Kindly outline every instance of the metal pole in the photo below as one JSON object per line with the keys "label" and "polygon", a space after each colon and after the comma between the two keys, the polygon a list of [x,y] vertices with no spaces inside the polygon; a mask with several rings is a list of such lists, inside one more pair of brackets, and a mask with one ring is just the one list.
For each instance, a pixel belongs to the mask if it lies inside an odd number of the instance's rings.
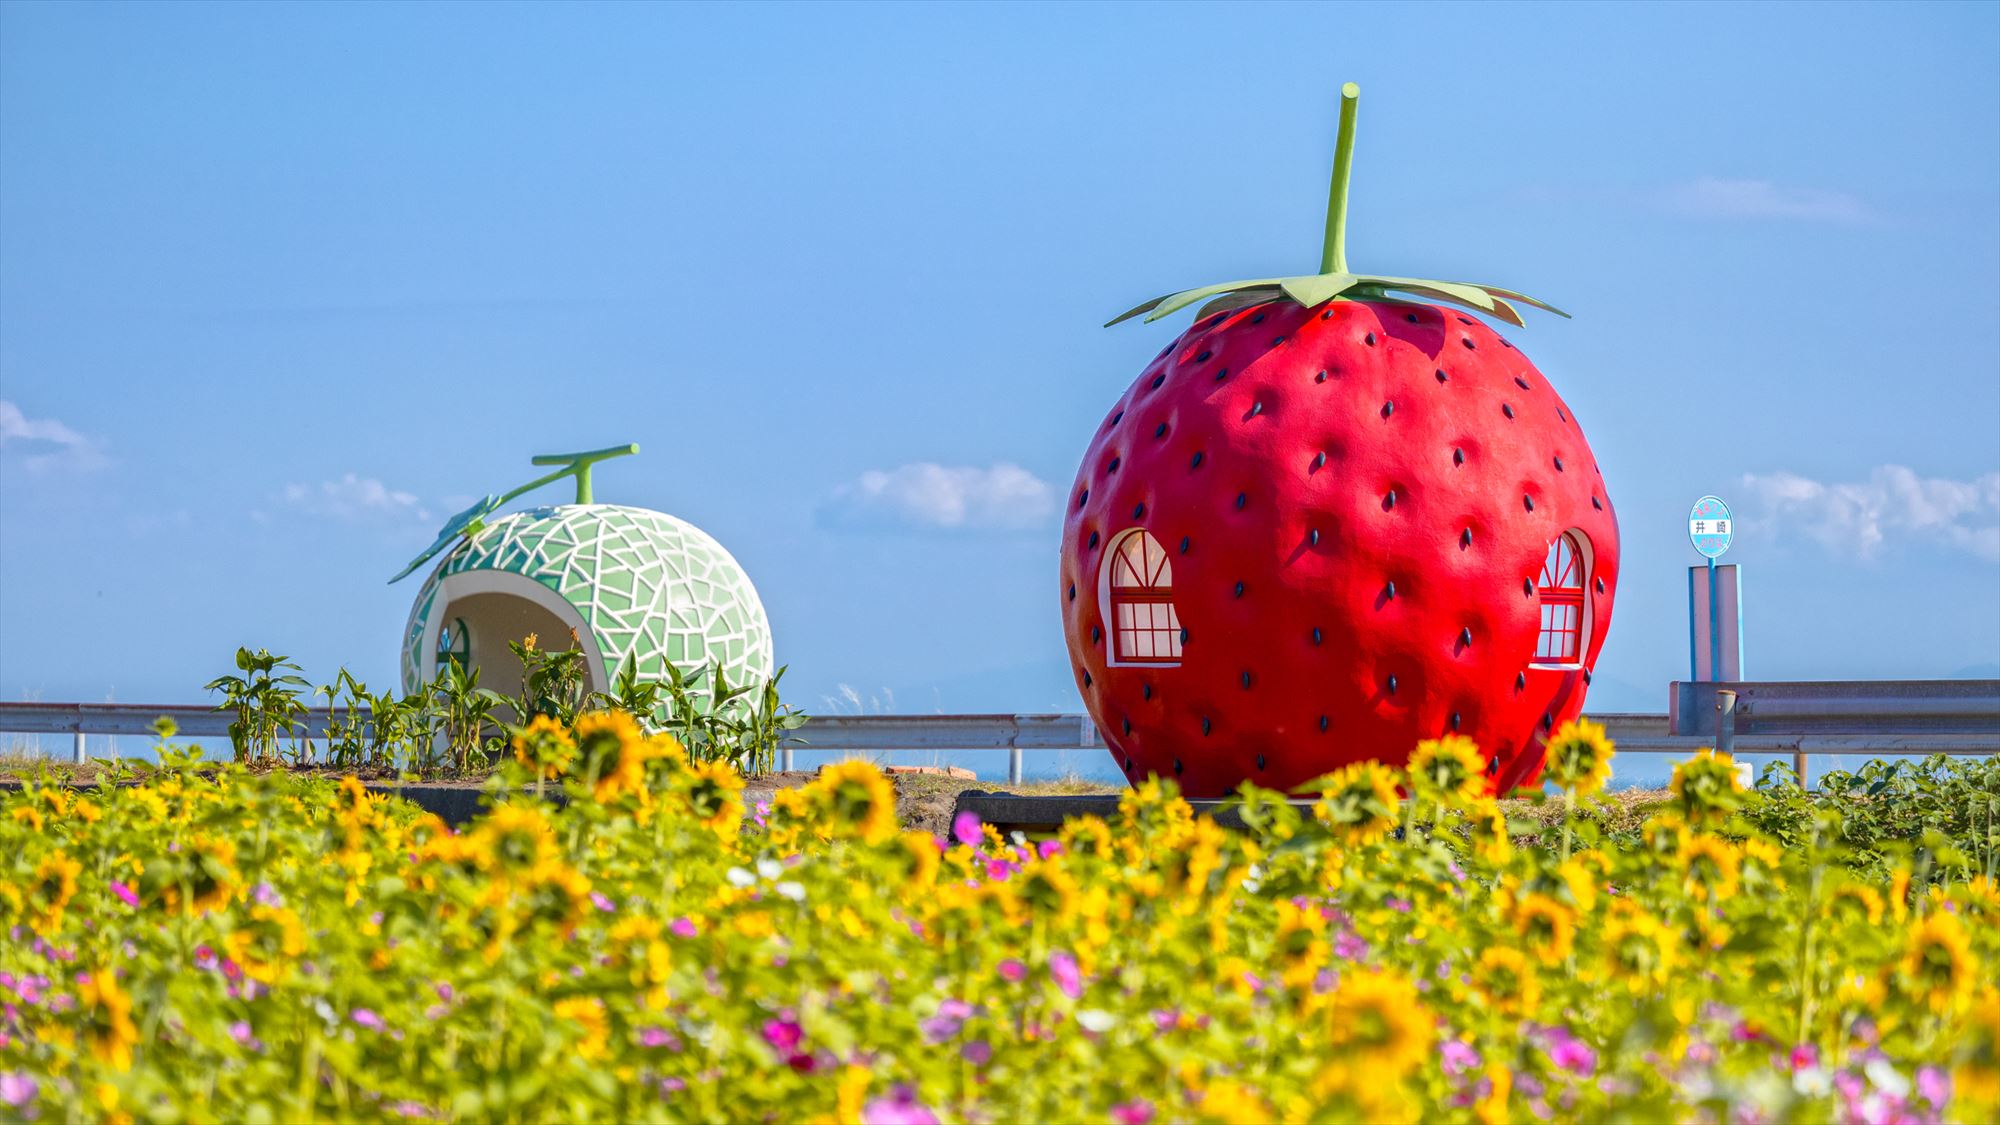
{"label": "metal pole", "polygon": [[1719,612],[1718,583],[1715,559],[1711,556],[1707,561],[1709,636],[1711,681],[1719,681],[1723,679],[1721,665],[1721,646],[1719,628]]}
{"label": "metal pole", "polygon": [[1736,719],[1737,691],[1729,690],[1719,690],[1716,694],[1718,715],[1716,749],[1718,754],[1733,754]]}
{"label": "metal pole", "polygon": [[1023,756],[1022,749],[1018,744],[1010,746],[1009,770],[1008,779],[1009,784],[1018,785],[1022,783],[1023,769]]}
{"label": "metal pole", "polygon": [[781,771],[790,772],[794,770],[794,749],[789,743],[781,747]]}
{"label": "metal pole", "polygon": [[1803,749],[1795,749],[1793,756],[1793,763],[1799,786],[1802,790],[1807,787],[1808,781],[1807,755]]}
{"label": "metal pole", "polygon": [[86,764],[88,760],[86,748],[86,735],[80,728],[74,735],[73,760],[76,765]]}

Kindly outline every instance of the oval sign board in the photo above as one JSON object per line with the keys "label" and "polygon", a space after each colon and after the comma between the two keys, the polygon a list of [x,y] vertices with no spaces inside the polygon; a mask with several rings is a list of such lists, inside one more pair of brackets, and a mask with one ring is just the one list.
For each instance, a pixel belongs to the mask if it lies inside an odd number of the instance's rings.
{"label": "oval sign board", "polygon": [[1689,517],[1689,535],[1691,543],[1700,554],[1710,559],[1719,558],[1727,549],[1733,536],[1730,510],[1724,501],[1710,494],[1701,498],[1693,505]]}

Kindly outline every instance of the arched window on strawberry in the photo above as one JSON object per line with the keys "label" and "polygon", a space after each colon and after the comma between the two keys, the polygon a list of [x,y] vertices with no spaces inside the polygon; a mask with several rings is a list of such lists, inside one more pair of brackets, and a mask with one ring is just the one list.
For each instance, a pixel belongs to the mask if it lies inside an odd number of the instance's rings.
{"label": "arched window on strawberry", "polygon": [[1171,560],[1158,542],[1144,530],[1134,528],[1117,537],[1107,555],[1104,604],[1110,606],[1112,642],[1111,664],[1174,665],[1181,659],[1181,625],[1173,603]]}
{"label": "arched window on strawberry", "polygon": [[1578,664],[1586,641],[1588,625],[1585,594],[1589,559],[1586,539],[1580,532],[1571,530],[1557,537],[1550,546],[1536,587],[1540,608],[1540,629],[1534,664],[1540,666],[1565,666]]}

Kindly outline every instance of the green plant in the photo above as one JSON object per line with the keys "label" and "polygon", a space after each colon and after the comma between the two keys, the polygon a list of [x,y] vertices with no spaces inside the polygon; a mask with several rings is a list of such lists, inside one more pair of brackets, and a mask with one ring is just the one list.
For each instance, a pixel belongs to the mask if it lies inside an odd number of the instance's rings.
{"label": "green plant", "polygon": [[280,739],[289,736],[298,744],[299,721],[308,711],[300,696],[310,686],[306,680],[294,674],[300,667],[283,656],[276,656],[261,648],[253,654],[247,647],[238,649],[234,662],[242,674],[220,677],[205,684],[205,691],[222,691],[224,699],[214,710],[233,710],[236,716],[229,729],[235,757],[237,762],[276,762]]}
{"label": "green plant", "polygon": [[611,692],[591,692],[585,702],[586,706],[597,709],[622,710],[649,724],[657,720],[666,686],[662,680],[640,678],[634,657],[628,657],[619,670]]}
{"label": "green plant", "polygon": [[508,642],[508,646],[522,663],[522,694],[512,702],[517,724],[525,725],[536,715],[548,716],[568,725],[573,723],[584,700],[586,657],[573,630],[570,649],[553,651],[540,648],[532,634],[522,642]]}
{"label": "green plant", "polygon": [[[486,764],[491,744],[498,739],[488,730],[495,725],[491,714],[496,708],[512,701],[499,693],[478,685],[480,670],[474,667],[469,673],[455,662],[445,662],[429,691],[445,741],[445,760],[461,773]],[[427,747],[424,762],[429,764]]]}
{"label": "green plant", "polygon": [[341,667],[333,683],[316,688],[314,694],[326,697],[328,710],[325,759],[328,765],[344,768],[364,765],[369,747],[368,728],[370,724],[370,715],[365,709],[371,699],[364,684]]}
{"label": "green plant", "polygon": [[719,662],[689,675],[669,663],[664,687],[665,711],[658,725],[681,742],[691,759],[698,762],[730,762],[746,774],[757,775],[772,771],[778,751],[795,737],[789,733],[805,724],[808,716],[779,701],[778,685],[786,669],[782,667],[759,689],[753,684],[730,685]]}

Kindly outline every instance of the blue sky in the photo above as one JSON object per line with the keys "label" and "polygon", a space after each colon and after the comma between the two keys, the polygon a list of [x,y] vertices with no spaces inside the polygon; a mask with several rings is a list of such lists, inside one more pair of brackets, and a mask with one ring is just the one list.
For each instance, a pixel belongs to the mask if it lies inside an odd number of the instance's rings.
{"label": "blue sky", "polygon": [[1341,80],[1364,88],[1349,240],[1357,269],[1512,285],[1572,311],[1510,334],[1573,404],[1601,463],[1624,530],[1624,579],[1592,709],[1663,711],[1669,679],[1686,676],[1685,511],[1705,491],[1737,506],[1750,674],[1763,679],[2000,674],[2000,5],[1408,6],[145,6],[0,5],[0,698],[190,701],[246,642],[385,684],[415,583],[383,584],[459,504],[527,479],[529,454],[639,441],[644,455],[599,469],[598,497],[676,512],[719,537],[760,584],[793,697],[809,710],[1077,710],[1055,603],[1056,505],[1103,410],[1183,323],[1099,328],[1112,313],[1171,288],[1314,266]]}

